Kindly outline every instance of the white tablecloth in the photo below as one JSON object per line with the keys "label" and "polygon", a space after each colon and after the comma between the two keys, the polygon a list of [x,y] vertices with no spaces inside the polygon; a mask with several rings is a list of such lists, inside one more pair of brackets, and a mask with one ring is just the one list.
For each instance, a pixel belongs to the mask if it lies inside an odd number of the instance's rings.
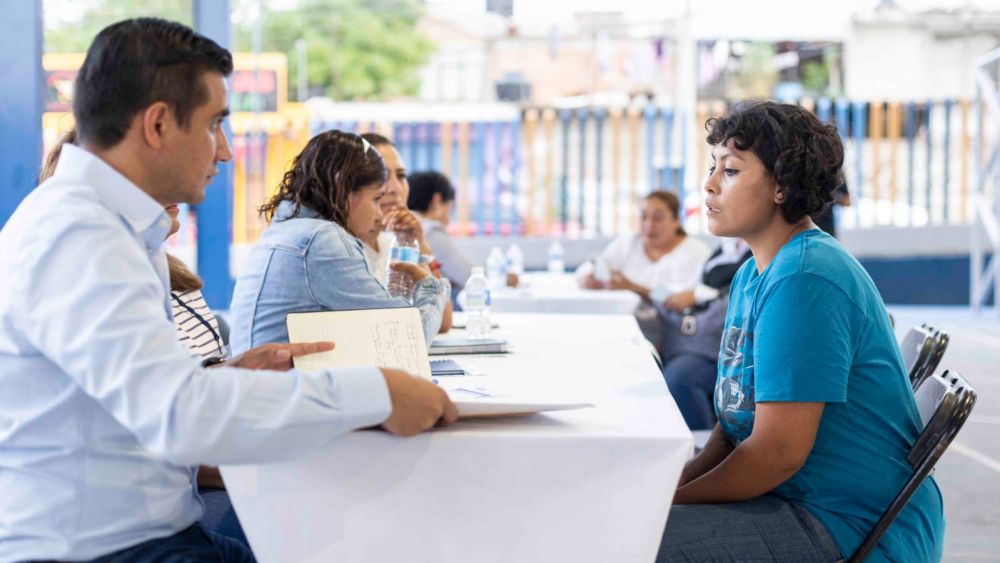
{"label": "white tablecloth", "polygon": [[379,431],[359,431],[344,437],[336,446],[307,459],[262,466],[232,466],[221,469],[234,505],[257,558],[262,562],[386,561],[469,562],[653,561],[680,471],[692,448],[692,438],[666,388],[632,316],[496,315],[501,327],[494,333],[511,341],[515,352],[506,356],[456,356],[458,362],[486,373],[482,376],[462,378],[470,385],[525,386],[595,403],[596,407],[513,418],[471,420],[405,440]]}
{"label": "white tablecloth", "polygon": [[640,297],[632,292],[624,290],[588,290],[580,288],[573,274],[552,274],[541,272],[525,273],[521,278],[521,285],[517,288],[504,288],[492,291],[492,312],[548,313],[593,314],[628,314],[633,312],[640,303]]}

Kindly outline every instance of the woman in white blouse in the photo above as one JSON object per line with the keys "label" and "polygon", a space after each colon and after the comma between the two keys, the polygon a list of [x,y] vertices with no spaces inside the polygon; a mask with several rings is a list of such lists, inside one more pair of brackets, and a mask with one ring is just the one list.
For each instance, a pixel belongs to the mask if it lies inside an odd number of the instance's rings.
{"label": "woman in white blouse", "polygon": [[679,201],[675,193],[659,190],[646,194],[641,203],[640,233],[620,236],[611,243],[593,263],[586,263],[577,270],[577,277],[582,287],[589,289],[623,289],[635,292],[646,302],[661,302],[669,295],[695,286],[700,279],[702,268],[711,253],[710,247],[701,241],[688,236],[681,224],[679,216]]}

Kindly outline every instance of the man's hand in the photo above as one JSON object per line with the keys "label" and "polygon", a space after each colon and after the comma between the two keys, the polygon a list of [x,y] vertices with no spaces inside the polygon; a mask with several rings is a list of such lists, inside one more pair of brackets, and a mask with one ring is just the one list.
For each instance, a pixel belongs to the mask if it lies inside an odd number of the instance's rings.
{"label": "man's hand", "polygon": [[457,410],[443,389],[424,379],[412,376],[402,370],[386,368],[381,368],[382,372],[389,390],[392,406],[392,413],[382,424],[383,428],[393,434],[406,437],[418,434],[437,425],[447,425],[458,419]]}
{"label": "man's hand", "polygon": [[668,308],[678,313],[682,313],[687,309],[693,307],[696,303],[695,295],[693,290],[686,290],[671,295],[664,301],[664,305]]}
{"label": "man's hand", "polygon": [[333,342],[314,342],[312,343],[280,344],[274,343],[268,344],[248,350],[242,354],[233,358],[217,366],[234,367],[258,370],[269,370],[286,371],[292,368],[292,358],[332,350],[335,346]]}

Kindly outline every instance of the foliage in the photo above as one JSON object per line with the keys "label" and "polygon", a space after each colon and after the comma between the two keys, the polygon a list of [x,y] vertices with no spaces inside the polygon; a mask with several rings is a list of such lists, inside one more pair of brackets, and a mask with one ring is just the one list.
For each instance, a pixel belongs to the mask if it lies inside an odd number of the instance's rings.
{"label": "foliage", "polygon": [[159,17],[192,25],[192,0],[92,0],[85,3],[78,0],[43,0],[44,32],[44,52],[69,53],[84,53],[98,32],[109,24],[132,17],[149,16]]}
{"label": "foliage", "polygon": [[747,98],[766,98],[770,97],[774,88],[778,81],[778,72],[774,66],[775,48],[771,43],[751,43],[747,49],[741,60],[741,68],[739,72],[734,78],[734,94],[736,99]]}
{"label": "foliage", "polygon": [[[420,86],[418,72],[434,49],[433,42],[415,28],[423,9],[416,0],[233,0],[233,51],[252,52],[255,18],[250,17],[261,4],[261,51],[266,52],[284,52],[289,60],[289,96],[295,97],[298,66],[295,44],[298,39],[306,40],[307,75],[310,91],[320,90],[337,99],[388,99],[415,94]],[[76,0],[45,0],[45,52],[85,52],[94,36],[106,25],[129,17],[154,16],[192,24],[192,0],[92,0],[85,4]]]}
{"label": "foliage", "polygon": [[[384,99],[416,94],[419,87],[418,69],[426,62],[434,47],[429,39],[415,29],[422,7],[414,0],[301,0],[290,9],[263,12],[260,50],[286,52],[289,62],[289,92],[294,93],[298,67],[295,44],[298,39],[305,39],[308,63],[307,73],[310,89],[320,85],[334,99]],[[251,51],[253,47],[253,21],[238,21],[234,28],[234,46],[241,51]],[[241,5],[250,4],[255,0],[242,0]]]}

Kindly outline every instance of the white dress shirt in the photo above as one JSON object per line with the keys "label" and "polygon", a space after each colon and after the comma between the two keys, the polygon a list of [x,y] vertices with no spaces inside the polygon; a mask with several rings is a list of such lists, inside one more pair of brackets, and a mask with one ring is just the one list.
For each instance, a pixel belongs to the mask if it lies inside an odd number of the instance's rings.
{"label": "white dress shirt", "polygon": [[326,447],[341,433],[380,423],[390,414],[391,406],[384,380],[374,367],[316,373],[251,371],[232,368],[204,369],[179,341],[171,316],[165,255],[161,247],[171,224],[161,205],[99,158],[80,148],[66,145],[55,175],[26,197],[0,233],[0,561],[28,559],[89,559],[185,529],[201,517],[203,506],[195,491],[195,466],[276,461]]}

